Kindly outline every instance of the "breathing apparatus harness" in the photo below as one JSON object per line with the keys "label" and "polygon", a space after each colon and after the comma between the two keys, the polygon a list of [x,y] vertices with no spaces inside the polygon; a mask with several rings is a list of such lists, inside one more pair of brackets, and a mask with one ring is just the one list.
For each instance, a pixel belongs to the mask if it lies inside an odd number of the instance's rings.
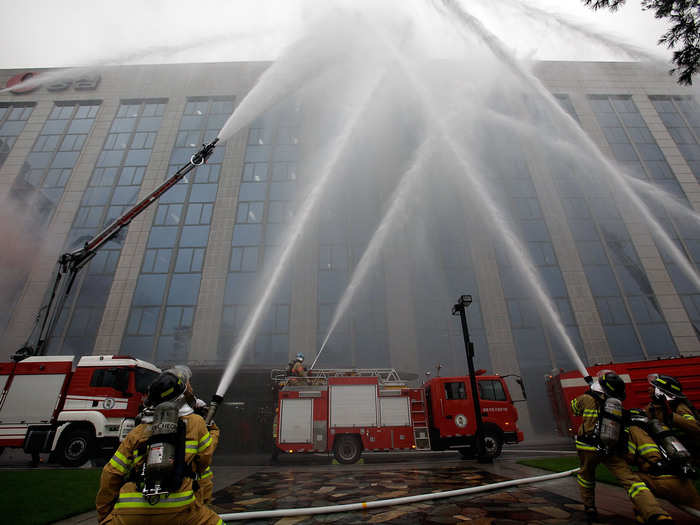
{"label": "breathing apparatus harness", "polygon": [[596,447],[596,452],[606,456],[611,454],[622,445],[623,412],[621,399],[625,398],[624,383],[613,371],[603,370],[598,373],[596,378],[586,375],[585,380],[589,385],[589,389],[585,392],[594,399],[598,406],[598,417],[593,431],[586,436],[582,436],[584,442]]}
{"label": "breathing apparatus harness", "polygon": [[651,438],[655,441],[663,458],[662,462],[650,464],[650,474],[659,475],[672,473],[681,477],[696,479],[697,473],[691,463],[692,457],[688,450],[676,436],[673,430],[658,419],[650,419],[642,410],[634,409],[630,411],[629,425],[637,426],[648,433]]}
{"label": "breathing apparatus harness", "polygon": [[[185,395],[186,384],[189,379],[167,370],[153,382],[149,389],[148,401],[152,404],[143,411],[142,422],[149,424],[150,436],[137,450],[138,455],[146,458],[142,466],[131,471],[130,480],[136,483],[146,500],[153,506],[170,493],[179,489],[185,476],[193,479],[193,489],[197,490],[195,473],[185,461],[186,445],[186,422],[180,417],[193,412],[187,403]],[[156,400],[161,402],[154,405]]]}

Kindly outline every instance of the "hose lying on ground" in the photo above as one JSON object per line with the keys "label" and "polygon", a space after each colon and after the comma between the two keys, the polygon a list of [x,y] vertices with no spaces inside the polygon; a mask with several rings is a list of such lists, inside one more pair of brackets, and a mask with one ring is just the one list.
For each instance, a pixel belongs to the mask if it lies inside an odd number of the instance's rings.
{"label": "hose lying on ground", "polygon": [[319,507],[281,509],[264,511],[243,512],[224,514],[220,514],[220,518],[225,522],[239,520],[258,519],[343,512],[412,503],[434,499],[444,498],[506,488],[519,485],[544,481],[566,477],[578,472],[578,468],[563,472],[518,479],[478,486],[435,493],[425,494],[358,503],[334,505]]}

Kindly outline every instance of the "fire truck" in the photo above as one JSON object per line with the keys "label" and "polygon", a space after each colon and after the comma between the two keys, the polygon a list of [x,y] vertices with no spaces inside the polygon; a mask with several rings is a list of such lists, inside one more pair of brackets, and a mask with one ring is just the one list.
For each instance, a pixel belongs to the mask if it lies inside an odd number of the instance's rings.
{"label": "fire truck", "polygon": [[[617,373],[626,384],[626,398],[623,403],[623,408],[644,408],[650,401],[648,389],[648,375],[654,373],[675,377],[682,383],[684,393],[694,405],[700,405],[700,357],[684,357],[599,365],[587,369],[592,377],[602,370],[611,370]],[[573,415],[570,402],[589,388],[579,371],[553,371],[545,380],[555,419],[558,433],[564,436],[574,436],[580,426],[581,418]]]}
{"label": "fire truck", "polygon": [[[277,386],[273,438],[276,453],[307,453],[332,452],[339,463],[350,464],[358,461],[363,451],[457,450],[466,458],[475,457],[477,425],[469,377],[434,377],[418,388],[409,388],[394,369],[326,369],[312,371],[313,375],[303,378],[287,377],[286,371],[274,370],[272,380]],[[500,455],[503,443],[516,443],[523,440],[523,434],[517,427],[518,415],[504,379],[497,375],[485,375],[481,372],[477,377],[485,452],[491,459]]]}
{"label": "fire truck", "polygon": [[0,363],[0,450],[6,447],[21,447],[37,461],[39,452],[50,452],[54,459],[67,466],[77,466],[88,460],[100,449],[115,449],[120,439],[131,429],[140,404],[149,384],[161,372],[158,368],[147,362],[127,356],[91,355],[80,358],[74,368],[75,356],[41,356],[29,357],[17,362]]}

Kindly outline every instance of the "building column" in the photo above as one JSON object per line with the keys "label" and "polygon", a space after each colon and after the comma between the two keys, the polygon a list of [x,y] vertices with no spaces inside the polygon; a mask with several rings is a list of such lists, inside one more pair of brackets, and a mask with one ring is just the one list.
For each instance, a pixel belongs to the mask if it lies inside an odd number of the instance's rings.
{"label": "building column", "polygon": [[229,265],[231,255],[233,230],[235,225],[238,194],[242,177],[243,164],[249,128],[244,128],[226,142],[218,191],[215,202],[195,315],[189,362],[199,364],[205,364],[218,361],[218,345]]}
{"label": "building column", "polygon": [[[466,221],[465,227],[470,244],[470,249],[476,282],[478,283],[478,293],[486,337],[493,369],[493,373],[501,375],[521,375],[517,353],[513,339],[509,314],[501,282],[498,263],[488,229],[477,221]],[[526,436],[535,434],[527,402],[518,406],[519,426]],[[512,396],[517,397],[520,390],[513,378],[507,378],[507,383]]]}
{"label": "building column", "polygon": [[591,364],[612,361],[612,356],[593,296],[590,290],[585,272],[577,250],[576,243],[570,230],[560,197],[555,188],[548,162],[542,152],[535,144],[528,144],[528,163],[532,168],[530,172],[537,196],[550,236],[561,273],[564,280],[575,319],[579,330],[587,360]]}

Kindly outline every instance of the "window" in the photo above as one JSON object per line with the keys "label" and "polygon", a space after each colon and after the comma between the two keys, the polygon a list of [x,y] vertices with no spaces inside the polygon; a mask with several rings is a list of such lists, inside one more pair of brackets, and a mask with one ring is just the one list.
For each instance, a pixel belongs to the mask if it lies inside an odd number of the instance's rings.
{"label": "window", "polygon": [[127,392],[129,388],[129,369],[119,368],[99,368],[94,371],[91,379],[90,386],[99,388],[108,387],[123,392]]}
{"label": "window", "polygon": [[157,378],[159,374],[155,371],[138,368],[136,368],[135,373],[135,388],[137,392],[145,394],[148,388],[153,381]]}
{"label": "window", "polygon": [[484,400],[499,401],[507,401],[506,395],[501,382],[497,380],[477,380],[480,398]]}
{"label": "window", "polygon": [[463,400],[467,399],[465,384],[462,380],[457,382],[444,382],[445,396],[445,400]]}

